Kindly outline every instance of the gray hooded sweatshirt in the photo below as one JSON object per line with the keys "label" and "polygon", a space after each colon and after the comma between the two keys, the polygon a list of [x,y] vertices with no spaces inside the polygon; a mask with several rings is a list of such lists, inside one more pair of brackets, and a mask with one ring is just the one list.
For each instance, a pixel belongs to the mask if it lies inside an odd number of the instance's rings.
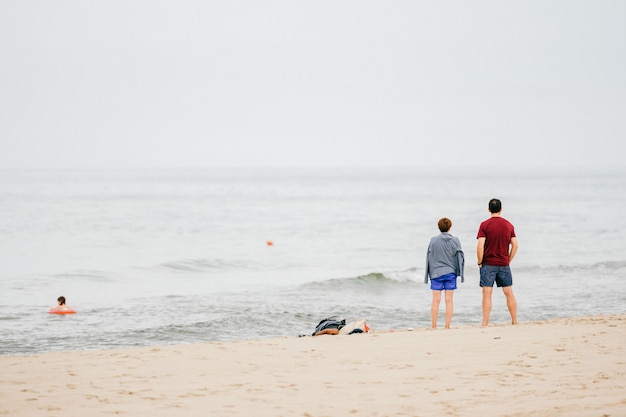
{"label": "gray hooded sweatshirt", "polygon": [[446,274],[453,273],[461,277],[461,282],[464,282],[464,254],[459,239],[446,232],[439,235],[432,237],[429,244],[427,252],[424,284],[428,283],[429,275],[431,279],[440,277]]}

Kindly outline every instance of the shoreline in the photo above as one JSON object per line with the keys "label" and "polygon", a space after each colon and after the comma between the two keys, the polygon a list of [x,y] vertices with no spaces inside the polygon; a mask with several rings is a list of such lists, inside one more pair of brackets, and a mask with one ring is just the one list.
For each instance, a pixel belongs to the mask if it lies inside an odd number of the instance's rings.
{"label": "shoreline", "polygon": [[446,329],[383,330],[349,336],[283,337],[279,338],[105,350],[52,352],[26,356],[0,356],[0,415],[23,416],[98,416],[103,415],[202,416],[209,415],[232,416],[380,416],[395,415],[418,416],[621,416],[626,405],[626,313],[585,317],[563,318],[517,324],[493,324],[488,327],[465,326]]}

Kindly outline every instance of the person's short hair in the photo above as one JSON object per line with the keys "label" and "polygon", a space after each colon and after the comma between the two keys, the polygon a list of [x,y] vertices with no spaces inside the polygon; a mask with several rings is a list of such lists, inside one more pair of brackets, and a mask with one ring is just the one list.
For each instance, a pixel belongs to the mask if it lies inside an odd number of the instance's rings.
{"label": "person's short hair", "polygon": [[500,200],[495,198],[494,198],[490,200],[489,205],[489,211],[492,213],[499,213],[502,209],[502,205]]}
{"label": "person's short hair", "polygon": [[61,303],[63,306],[66,302],[66,300],[64,296],[59,296],[61,297],[58,297],[57,301]]}
{"label": "person's short hair", "polygon": [[443,217],[445,218],[441,218],[438,222],[438,227],[441,232],[448,232],[450,229],[452,225],[452,223],[450,219]]}

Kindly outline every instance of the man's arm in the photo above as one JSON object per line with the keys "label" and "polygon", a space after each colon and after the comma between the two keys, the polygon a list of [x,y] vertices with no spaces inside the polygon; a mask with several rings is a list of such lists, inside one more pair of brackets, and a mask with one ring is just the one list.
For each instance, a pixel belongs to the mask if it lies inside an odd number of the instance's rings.
{"label": "man's arm", "polygon": [[512,261],[515,256],[518,249],[518,242],[516,237],[512,237],[511,239],[510,246],[509,259],[509,263]]}
{"label": "man's arm", "polygon": [[478,238],[477,248],[476,249],[477,259],[478,265],[482,265],[483,262],[484,248],[486,238],[484,237],[480,237],[482,238]]}
{"label": "man's arm", "polygon": [[425,270],[424,283],[426,284],[428,283],[429,271],[429,254],[427,253],[425,265]]}

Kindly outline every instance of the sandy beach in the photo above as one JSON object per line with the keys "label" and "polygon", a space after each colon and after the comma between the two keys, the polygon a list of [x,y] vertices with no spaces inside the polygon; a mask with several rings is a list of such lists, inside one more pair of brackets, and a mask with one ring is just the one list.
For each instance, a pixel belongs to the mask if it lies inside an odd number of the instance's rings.
{"label": "sandy beach", "polygon": [[561,319],[516,325],[499,324],[488,327],[460,327],[447,330],[424,329],[387,331],[373,329],[370,334],[342,336],[294,337],[262,340],[103,351],[64,352],[32,356],[0,357],[0,416],[169,416],[425,416],[626,416],[626,314],[607,316]]}

